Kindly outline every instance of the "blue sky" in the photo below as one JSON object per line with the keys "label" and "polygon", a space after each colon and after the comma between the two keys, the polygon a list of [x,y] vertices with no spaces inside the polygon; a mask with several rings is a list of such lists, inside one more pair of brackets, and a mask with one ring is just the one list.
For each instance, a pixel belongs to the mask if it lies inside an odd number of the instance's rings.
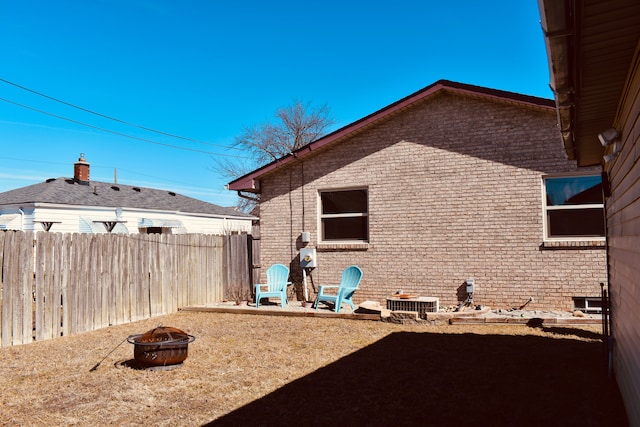
{"label": "blue sky", "polygon": [[[479,2],[468,0],[449,2],[396,0],[385,6],[383,2],[331,0],[320,2],[279,1],[151,0],[3,1],[0,17],[0,169],[0,192],[40,182],[50,177],[73,176],[73,164],[82,152],[91,166],[91,180],[113,182],[116,170],[118,183],[165,189],[228,207],[236,204],[236,194],[223,188],[228,181],[213,169],[213,156],[244,156],[243,152],[229,147],[245,127],[270,120],[278,108],[290,105],[296,98],[330,107],[337,129],[441,79],[550,98],[548,66],[536,0]],[[129,123],[186,138],[182,139],[159,134],[87,113],[9,84],[16,84],[45,95]],[[102,129],[134,137],[125,137]]]}

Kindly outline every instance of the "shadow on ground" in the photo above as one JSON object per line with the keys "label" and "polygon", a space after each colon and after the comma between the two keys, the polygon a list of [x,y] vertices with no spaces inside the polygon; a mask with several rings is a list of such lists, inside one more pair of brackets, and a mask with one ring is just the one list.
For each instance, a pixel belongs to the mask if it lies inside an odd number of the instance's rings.
{"label": "shadow on ground", "polygon": [[624,426],[628,424],[617,386],[607,377],[601,343],[533,336],[514,336],[465,334],[457,335],[401,332],[392,334],[376,343],[326,366],[208,424],[212,426],[244,425],[261,426],[287,425],[450,426],[574,426]]}

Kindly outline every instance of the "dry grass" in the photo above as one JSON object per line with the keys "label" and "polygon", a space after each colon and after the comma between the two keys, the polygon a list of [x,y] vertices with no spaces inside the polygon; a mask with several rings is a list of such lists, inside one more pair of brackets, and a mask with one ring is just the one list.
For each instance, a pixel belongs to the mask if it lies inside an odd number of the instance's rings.
{"label": "dry grass", "polygon": [[[378,322],[333,319],[183,312],[177,314],[51,341],[0,350],[0,423],[4,425],[204,425],[442,425],[626,425],[626,419],[617,390],[606,378],[597,328],[567,329],[534,329],[521,326],[455,326],[401,325]],[[89,370],[130,334],[143,332],[161,324],[185,330],[198,338],[189,347],[189,357],[180,369],[161,372],[139,371],[121,364],[133,357],[133,346],[124,342],[94,371]]]}

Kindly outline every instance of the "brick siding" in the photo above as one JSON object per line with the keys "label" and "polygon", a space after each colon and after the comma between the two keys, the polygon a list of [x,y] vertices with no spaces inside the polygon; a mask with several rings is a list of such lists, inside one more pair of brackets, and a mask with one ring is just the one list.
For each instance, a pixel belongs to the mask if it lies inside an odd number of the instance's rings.
{"label": "brick siding", "polygon": [[[460,290],[466,278],[475,278],[475,303],[496,308],[517,307],[534,298],[528,307],[534,309],[572,309],[572,296],[599,296],[599,283],[606,280],[606,257],[604,249],[591,247],[543,249],[542,175],[578,171],[575,162],[566,160],[558,134],[555,111],[485,98],[447,93],[443,91],[400,113],[361,132],[262,177],[260,214],[262,264],[265,268],[275,262],[291,265],[293,282],[301,282],[298,254],[302,230],[312,233],[309,247],[318,247],[318,267],[312,273],[309,285],[336,284],[345,266],[356,264],[364,270],[363,282],[353,301],[376,300],[382,302],[399,289],[416,295],[440,297],[440,306],[457,305],[464,296]],[[318,242],[319,190],[337,190],[352,187],[368,188],[369,195],[369,243],[357,245],[329,245]]]}

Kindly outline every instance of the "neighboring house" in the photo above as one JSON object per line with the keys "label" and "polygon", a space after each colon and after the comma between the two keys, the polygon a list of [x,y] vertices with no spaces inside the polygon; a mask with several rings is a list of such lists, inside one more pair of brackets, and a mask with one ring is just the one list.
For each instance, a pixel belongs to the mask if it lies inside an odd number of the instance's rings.
{"label": "neighboring house", "polygon": [[49,179],[42,183],[0,193],[0,230],[47,231],[73,233],[162,233],[177,234],[192,233],[213,234],[250,233],[253,217],[230,208],[223,207],[163,190],[93,181],[89,180],[90,166],[82,155],[75,164],[73,178],[63,178]]}
{"label": "neighboring house", "polygon": [[564,2],[552,0],[539,0],[542,25],[546,38],[551,74],[551,82],[559,112],[558,117],[567,154],[581,166],[597,166],[602,168],[605,180],[606,198],[607,244],[613,344],[613,365],[631,426],[640,426],[640,160],[640,2],[636,0],[623,0]]}
{"label": "neighboring house", "polygon": [[440,305],[456,306],[467,298],[465,280],[472,277],[475,282],[474,304],[506,309],[526,305],[532,309],[573,309],[574,300],[583,305],[585,297],[599,297],[600,283],[607,280],[604,240],[604,221],[599,170],[578,170],[576,162],[567,160],[558,137],[555,107],[551,100],[441,80],[228,184],[231,191],[260,193],[261,262],[264,267],[274,263],[290,264],[295,281],[300,281],[299,249],[305,247],[317,249],[317,267],[312,273],[309,287],[338,282],[342,269],[354,263],[364,269],[363,281],[353,300],[384,300],[399,290],[411,294],[440,298]]}

